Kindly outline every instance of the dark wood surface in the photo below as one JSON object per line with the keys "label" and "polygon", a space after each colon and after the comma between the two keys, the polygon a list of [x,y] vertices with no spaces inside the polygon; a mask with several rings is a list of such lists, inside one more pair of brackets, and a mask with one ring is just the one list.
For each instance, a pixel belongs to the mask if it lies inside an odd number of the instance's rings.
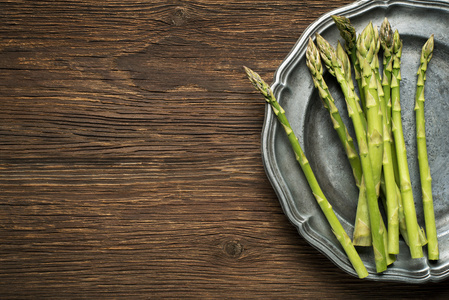
{"label": "dark wood surface", "polygon": [[244,64],[257,71],[268,81],[306,27],[322,14],[351,2],[347,0],[285,1],[0,1],[0,299],[37,299],[68,298],[100,299],[237,298],[398,298],[448,298],[449,290],[444,283],[415,286],[363,281],[347,275],[302,239],[284,215],[263,168],[260,151],[260,136],[264,115],[265,103],[249,84],[241,68]]}

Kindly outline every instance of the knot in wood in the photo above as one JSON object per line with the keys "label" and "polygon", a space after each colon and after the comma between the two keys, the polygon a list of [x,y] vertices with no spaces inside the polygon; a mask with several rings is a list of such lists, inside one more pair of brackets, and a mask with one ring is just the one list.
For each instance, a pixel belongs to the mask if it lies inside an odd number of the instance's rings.
{"label": "knot in wood", "polygon": [[237,258],[241,256],[243,252],[243,247],[239,241],[232,240],[234,241],[228,241],[224,246],[224,250],[226,254],[230,257],[235,258]]}
{"label": "knot in wood", "polygon": [[172,24],[176,26],[178,26],[182,25],[186,23],[188,18],[189,18],[188,10],[186,7],[180,6],[178,6],[174,8],[174,11],[172,15]]}

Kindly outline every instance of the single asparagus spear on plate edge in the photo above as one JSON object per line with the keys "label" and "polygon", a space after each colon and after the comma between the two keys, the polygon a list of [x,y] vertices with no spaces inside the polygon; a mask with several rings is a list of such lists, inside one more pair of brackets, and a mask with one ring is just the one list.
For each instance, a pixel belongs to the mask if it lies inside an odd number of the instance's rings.
{"label": "single asparagus spear on plate edge", "polygon": [[439,255],[438,242],[437,237],[435,219],[433,201],[430,169],[428,161],[425,126],[424,101],[425,103],[424,91],[424,87],[426,79],[426,73],[428,64],[432,57],[434,46],[434,38],[433,34],[424,45],[422,49],[419,68],[417,73],[418,77],[417,82],[415,110],[416,118],[416,126],[417,148],[421,186],[423,207],[428,246],[428,256],[430,260],[439,260]]}
{"label": "single asparagus spear on plate edge", "polygon": [[298,139],[295,135],[288,121],[284,110],[277,101],[270,87],[257,73],[246,67],[244,67],[245,70],[249,79],[254,86],[264,97],[268,104],[270,104],[273,111],[286,133],[290,142],[296,158],[306,178],[314,196],[322,211],[329,223],[337,239],[340,243],[347,255],[349,260],[360,278],[368,277],[368,273],[360,257],[346,232],[334,212],[331,205],[326,198],[320,187],[307,159],[299,143]]}

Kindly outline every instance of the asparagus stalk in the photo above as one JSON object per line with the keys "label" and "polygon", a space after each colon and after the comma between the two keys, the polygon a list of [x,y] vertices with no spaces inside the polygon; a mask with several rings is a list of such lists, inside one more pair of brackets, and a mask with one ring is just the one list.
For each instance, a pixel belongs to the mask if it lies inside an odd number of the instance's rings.
{"label": "asparagus stalk", "polygon": [[341,35],[345,41],[345,49],[350,59],[354,69],[354,74],[360,93],[361,106],[365,114],[365,96],[363,92],[362,85],[361,68],[357,57],[356,50],[356,42],[357,38],[356,31],[354,27],[351,23],[349,19],[343,16],[332,15],[332,18],[336,25]]}
{"label": "asparagus stalk", "polygon": [[352,139],[348,132],[334,103],[334,101],[323,78],[323,69],[319,51],[311,39],[310,38],[306,54],[306,63],[311,73],[314,84],[317,89],[325,107],[329,110],[334,127],[338,134],[341,142],[343,145],[352,168],[356,184],[359,188],[359,196],[357,208],[356,219],[353,235],[353,244],[359,246],[371,246],[371,236],[369,224],[369,218],[364,183],[362,177],[362,170],[359,156],[356,150]]}
{"label": "asparagus stalk", "polygon": [[369,215],[368,204],[366,196],[366,187],[364,179],[362,175],[361,185],[359,187],[359,192],[358,203],[356,213],[356,219],[354,227],[353,237],[353,241],[354,245],[359,246],[372,246],[372,240],[371,229],[369,219]]}
{"label": "asparagus stalk", "polygon": [[[398,216],[399,230],[406,244],[408,245],[408,236],[404,212],[401,195],[401,191],[397,185],[395,185],[396,198],[398,203]],[[384,178],[381,178],[381,190],[384,194],[385,196],[386,192],[386,189],[385,182]],[[385,202],[385,208],[386,206],[386,200]]]}
{"label": "asparagus stalk", "polygon": [[[377,195],[371,162],[369,154],[366,127],[366,122],[363,121],[363,117],[360,106],[356,99],[357,95],[355,94],[353,86],[347,80],[348,74],[343,73],[349,69],[344,67],[341,59],[337,57],[336,51],[331,47],[327,41],[319,35],[317,35],[317,42],[321,56],[326,66],[334,75],[339,83],[345,98],[348,109],[348,113],[353,122],[354,128],[359,149],[359,152],[366,189],[366,195],[368,206],[370,229],[371,227],[372,242],[377,272],[382,272],[386,270],[387,266],[386,253],[383,236],[385,232],[382,221],[377,200]],[[343,60],[346,64],[349,63],[349,59],[344,51],[338,52],[344,56]]]}
{"label": "asparagus stalk", "polygon": [[288,121],[284,110],[277,101],[271,89],[267,83],[261,79],[259,75],[248,68],[244,67],[248,77],[254,86],[264,97],[267,103],[271,105],[272,109],[285,131],[291,144],[297,160],[301,167],[311,189],[321,209],[329,223],[337,239],[342,246],[356,272],[361,279],[369,275],[360,257],[346,232],[334,212],[330,204],[321,189],[307,159],[299,143],[298,139],[295,135]]}
{"label": "asparagus stalk", "polygon": [[410,251],[412,258],[418,258],[423,257],[423,253],[419,233],[420,230],[418,225],[411,184],[407,159],[407,155],[403,133],[401,114],[400,97],[400,79],[401,81],[400,69],[402,50],[402,43],[398,31],[396,30],[393,36],[394,41],[393,54],[393,64],[391,88],[392,110],[392,131],[394,136],[394,140],[396,148],[397,157],[400,180],[400,187],[404,210]]}
{"label": "asparagus stalk", "polygon": [[418,158],[422,193],[422,197],[426,231],[428,243],[428,256],[430,260],[439,260],[439,253],[434,211],[432,192],[431,177],[428,159],[426,142],[425,123],[424,104],[425,100],[424,93],[424,86],[426,79],[426,74],[427,66],[432,57],[434,46],[434,37],[432,35],[425,44],[422,49],[420,65],[418,72],[417,87],[415,100],[416,100],[415,112],[416,114],[416,125],[417,147]]}
{"label": "asparagus stalk", "polygon": [[382,172],[383,148],[383,136],[382,113],[379,105],[378,82],[374,70],[376,65],[378,50],[378,37],[371,22],[370,22],[362,32],[357,41],[357,54],[361,66],[363,82],[362,83],[365,99],[366,108],[368,141],[369,151],[376,188],[377,195],[379,196],[380,188],[380,180]]}
{"label": "asparagus stalk", "polygon": [[393,254],[399,254],[399,206],[396,191],[397,187],[394,174],[393,162],[391,146],[391,141],[389,131],[385,120],[383,125],[384,127],[383,144],[383,148],[384,154],[382,163],[383,165],[383,175],[385,182],[385,192],[387,213],[388,225],[388,253]]}
{"label": "asparagus stalk", "polygon": [[383,49],[383,70],[382,83],[384,95],[384,100],[386,104],[386,115],[383,116],[386,118],[392,143],[391,145],[392,153],[393,165],[396,183],[400,184],[399,177],[397,161],[395,146],[391,129],[391,116],[392,112],[391,93],[391,86],[393,62],[392,56],[394,43],[393,36],[393,31],[389,22],[387,18],[385,18],[381,26],[380,35],[381,45]]}
{"label": "asparagus stalk", "polygon": [[[378,62],[376,62],[374,70],[378,84],[378,91],[379,103],[382,115],[383,137],[383,147],[382,174],[384,178],[385,189],[384,194],[386,198],[386,207],[388,223],[388,253],[393,254],[399,254],[399,206],[396,191],[396,183],[392,151],[392,144],[390,120],[388,117],[388,104],[390,97],[390,93],[388,76],[386,74],[388,67],[384,66],[384,82],[382,83],[381,77],[379,71]],[[384,53],[384,56],[389,56],[385,52],[389,52],[390,60],[391,62],[391,53],[388,48],[392,46],[392,36],[386,27],[385,22],[382,25],[380,38],[377,39],[378,48],[382,43],[382,48],[387,49]],[[377,31],[375,28],[375,34]]]}

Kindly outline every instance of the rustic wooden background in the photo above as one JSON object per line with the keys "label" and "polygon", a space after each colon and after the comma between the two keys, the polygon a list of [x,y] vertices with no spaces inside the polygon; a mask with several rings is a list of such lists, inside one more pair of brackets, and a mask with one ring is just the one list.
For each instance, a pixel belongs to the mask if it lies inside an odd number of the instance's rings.
{"label": "rustic wooden background", "polygon": [[351,2],[347,0],[271,1],[230,1],[216,0],[176,1],[18,1],[0,1],[0,299],[34,299],[73,298],[96,299],[237,298],[366,298],[375,297],[410,298],[449,297],[449,290],[445,283],[416,286],[358,280],[344,273],[302,239],[284,215],[263,169],[260,151],[260,134],[263,121],[265,104],[246,79],[241,65],[249,65],[270,82],[275,70],[307,26],[323,13]]}

